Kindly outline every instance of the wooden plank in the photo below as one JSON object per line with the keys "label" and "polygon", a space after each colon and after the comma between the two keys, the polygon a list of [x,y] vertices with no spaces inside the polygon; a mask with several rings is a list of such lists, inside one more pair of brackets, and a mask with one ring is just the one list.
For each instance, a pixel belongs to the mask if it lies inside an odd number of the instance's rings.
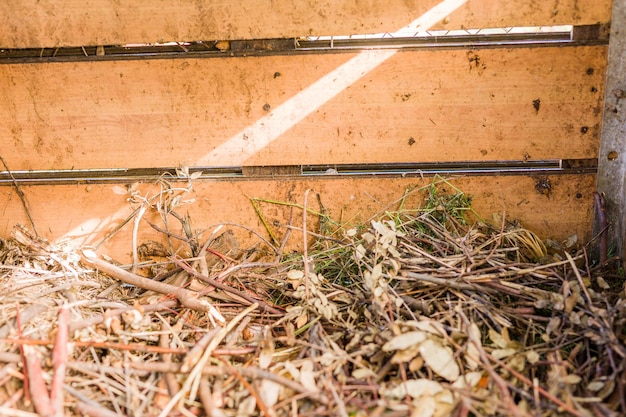
{"label": "wooden plank", "polygon": [[[615,1],[613,8],[613,19],[611,27],[603,121],[602,139],[600,147],[597,188],[598,192],[603,193],[606,201],[606,217],[610,224],[609,231],[605,231],[609,247],[615,248],[615,254],[621,257],[626,267],[626,150],[623,142],[626,137],[626,81],[624,77],[626,70],[626,8],[625,2]],[[596,234],[602,232],[605,226],[597,222],[594,229]]]}
{"label": "wooden plank", "polygon": [[459,10],[445,13],[432,22],[442,21],[435,27],[448,29],[569,24],[582,25],[609,22],[611,0],[580,1],[576,0],[565,0],[546,2],[530,2],[525,0],[450,0],[443,2],[436,0],[391,0],[384,2],[364,2],[357,0],[328,0],[321,2],[300,1],[280,2],[269,0],[244,0],[236,2],[223,1],[219,2],[174,0],[145,0],[125,1],[101,0],[26,0],[18,2],[0,2],[0,15],[4,24],[0,28],[0,48],[25,48],[124,44],[223,39],[286,38],[313,35],[345,35],[397,31],[441,3],[450,4]]}
{"label": "wooden plank", "polygon": [[[310,208],[320,210],[315,194],[319,194],[322,202],[333,219],[350,224],[358,224],[383,211],[397,209],[397,203],[407,189],[429,185],[432,178],[323,178],[277,179],[195,182],[191,193],[180,200],[196,199],[194,203],[175,208],[181,214],[190,213],[193,229],[204,230],[205,239],[218,224],[231,222],[254,228],[268,238],[248,198],[257,198],[301,204],[306,189],[311,189],[308,202]],[[582,244],[589,239],[591,230],[594,175],[563,175],[546,177],[551,185],[549,194],[536,184],[543,178],[530,176],[486,176],[449,179],[451,183],[473,197],[473,209],[488,222],[505,212],[508,219],[516,219],[543,238],[551,238],[561,241],[576,233]],[[92,244],[99,241],[131,214],[133,208],[127,201],[128,196],[119,193],[126,185],[82,185],[33,186],[21,187],[29,202],[34,220],[39,231],[49,239],[70,239],[75,244]],[[28,224],[23,208],[12,187],[0,187],[0,236],[8,236],[15,223]],[[127,262],[131,248],[132,221],[102,247],[101,251]],[[261,212],[280,240],[286,229],[274,227],[274,223],[288,224],[289,207],[267,203],[259,203]],[[408,197],[404,205],[405,209],[414,209],[424,204],[424,193],[415,192]],[[258,240],[241,229],[235,228],[244,247]],[[142,197],[155,196],[160,190],[158,186],[144,186],[138,188]],[[140,241],[156,238],[156,234],[142,221]],[[302,236],[294,232],[289,243],[298,246]],[[170,222],[173,232],[182,233],[178,222],[172,218]],[[149,211],[145,218],[162,225],[155,213]],[[309,224],[312,230],[316,230],[315,218],[311,218]],[[296,215],[294,225],[299,226],[302,222]]]}
{"label": "wooden plank", "polygon": [[423,50],[392,53],[374,69],[365,68],[387,51],[339,54],[234,58],[0,65],[0,135],[3,139],[2,155],[12,170],[190,166],[232,166],[504,160],[594,158],[598,152],[607,46],[559,47],[467,50]]}
{"label": "wooden plank", "polygon": [[[591,25],[599,23],[608,23],[611,19],[611,8],[612,0],[608,0],[553,2],[546,1],[536,2],[524,0],[502,1],[493,1],[485,0],[475,1],[470,0],[434,28],[463,28],[496,27],[535,26],[560,25],[566,24],[579,25]],[[475,21],[480,26],[475,26]]]}

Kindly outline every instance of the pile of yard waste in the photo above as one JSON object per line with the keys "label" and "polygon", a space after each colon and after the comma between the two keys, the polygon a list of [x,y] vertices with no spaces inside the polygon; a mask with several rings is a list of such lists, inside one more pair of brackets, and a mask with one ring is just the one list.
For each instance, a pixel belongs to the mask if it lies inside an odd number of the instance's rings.
{"label": "pile of yard waste", "polygon": [[[624,270],[590,263],[588,249],[573,238],[563,242],[543,242],[529,230],[505,220],[489,225],[472,212],[470,197],[441,180],[416,191],[424,195],[422,207],[408,208],[401,199],[395,208],[361,225],[345,226],[305,206],[294,206],[317,221],[283,229],[280,239],[268,238],[267,230],[256,231],[258,245],[241,249],[234,225],[219,226],[203,239],[189,225],[190,219],[145,200],[136,203],[135,216],[153,209],[179,220],[178,235],[170,220],[161,241],[134,236],[133,263],[123,266],[102,254],[45,241],[23,227],[15,227],[12,237],[0,241],[0,414],[8,416],[370,416],[617,416],[626,414]],[[307,242],[296,252],[284,249],[289,238]],[[179,192],[164,187],[162,194]]]}

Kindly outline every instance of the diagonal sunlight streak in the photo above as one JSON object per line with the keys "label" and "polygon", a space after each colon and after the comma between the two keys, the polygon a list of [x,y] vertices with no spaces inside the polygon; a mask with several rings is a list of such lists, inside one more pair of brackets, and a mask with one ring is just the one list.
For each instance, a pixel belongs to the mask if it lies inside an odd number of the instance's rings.
{"label": "diagonal sunlight streak", "polygon": [[[194,165],[225,166],[241,166],[246,160],[265,147],[352,84],[394,55],[398,51],[390,50],[370,50],[362,52],[326,75],[276,108],[273,112],[259,119],[198,160]],[[109,216],[106,222],[96,218],[88,219],[63,235],[60,239],[71,239],[82,245],[90,243],[95,239],[116,219],[126,218],[129,208],[127,204]],[[403,32],[407,30],[425,31],[467,2],[467,0],[445,0],[440,3],[399,31]]]}
{"label": "diagonal sunlight streak", "polygon": [[[329,73],[279,106],[269,114],[261,118],[235,135],[195,162],[195,165],[206,166],[241,166],[245,161],[264,148],[316,110],[365,75],[380,65],[395,54],[398,50],[371,50],[363,51],[350,60]],[[408,30],[423,31],[427,30],[464,4],[468,0],[444,0],[398,32],[404,32]]]}

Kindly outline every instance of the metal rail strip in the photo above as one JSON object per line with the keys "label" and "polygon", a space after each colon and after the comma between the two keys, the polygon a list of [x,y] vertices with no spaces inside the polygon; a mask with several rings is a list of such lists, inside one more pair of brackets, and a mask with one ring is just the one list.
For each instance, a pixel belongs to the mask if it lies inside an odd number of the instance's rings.
{"label": "metal rail strip", "polygon": [[553,31],[541,31],[539,27],[535,32],[517,32],[512,28],[425,32],[399,36],[390,34],[339,36],[311,36],[300,38],[236,40],[209,40],[174,42],[159,44],[102,45],[50,48],[0,49],[0,64],[94,61],[152,59],[199,58],[322,53],[332,53],[370,49],[397,49],[468,48],[519,47],[532,45],[533,47],[550,46],[573,46],[595,44],[604,44],[608,42],[608,28],[604,25],[570,27]]}
{"label": "metal rail strip", "polygon": [[120,183],[153,181],[161,177],[173,182],[187,180],[192,177],[197,180],[228,180],[270,178],[294,178],[374,176],[395,177],[416,177],[440,175],[464,175],[468,176],[491,175],[550,175],[595,173],[597,169],[597,159],[577,159],[571,160],[518,161],[461,162],[447,163],[406,163],[370,164],[299,165],[286,170],[284,166],[246,167],[188,167],[183,170],[169,167],[158,168],[60,170],[0,171],[0,185],[9,186],[14,184],[27,185],[77,184],[86,183]]}

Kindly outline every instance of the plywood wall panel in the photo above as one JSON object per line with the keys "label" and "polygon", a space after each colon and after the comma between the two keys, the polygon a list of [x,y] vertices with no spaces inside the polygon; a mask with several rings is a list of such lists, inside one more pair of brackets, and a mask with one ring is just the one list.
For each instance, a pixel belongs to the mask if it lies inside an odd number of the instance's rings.
{"label": "plywood wall panel", "polygon": [[[575,47],[390,52],[382,51],[340,54],[234,58],[0,65],[0,134],[3,156],[12,170],[166,167],[184,165],[219,166],[413,162],[593,158],[597,156],[606,60],[606,46]],[[390,54],[379,62],[380,54]]]}
{"label": "plywood wall panel", "polygon": [[0,2],[0,15],[4,24],[0,27],[0,48],[25,48],[124,44],[223,39],[284,38],[317,35],[345,35],[396,31],[438,5],[451,5],[450,12],[441,14],[429,24],[448,29],[572,24],[581,25],[610,21],[611,0],[582,1],[572,0],[530,2],[526,0],[447,0],[391,0],[379,2],[352,0],[296,1],[251,0],[234,1],[137,0],[133,1],[93,0],[27,0]]}
{"label": "plywood wall panel", "polygon": [[[358,224],[385,210],[397,210],[399,200],[407,190],[430,185],[432,178],[316,178],[214,181],[196,182],[191,193],[183,196],[182,201],[194,199],[193,203],[176,207],[180,214],[190,213],[193,228],[203,231],[206,238],[217,225],[226,221],[254,228],[268,238],[250,202],[250,198],[258,198],[302,205],[305,191],[310,188],[308,203],[310,208],[320,210],[316,197],[318,193],[331,218],[349,224]],[[534,231],[542,238],[563,240],[576,233],[581,243],[590,239],[592,216],[594,175],[548,176],[552,191],[548,194],[538,193],[536,186],[541,176],[486,176],[449,179],[450,183],[473,197],[473,209],[487,221],[493,221],[493,215],[505,214],[510,220],[518,219],[522,225]],[[128,196],[119,194],[126,184],[83,185],[25,186],[21,188],[29,201],[34,221],[41,234],[50,239],[70,239],[78,245],[98,242],[132,213],[134,206],[127,202]],[[28,224],[21,202],[11,187],[0,187],[0,237],[7,237],[15,223]],[[131,249],[132,221],[102,247],[101,251],[126,262]],[[288,224],[289,210],[285,206],[266,203],[259,203],[260,210],[268,223]],[[424,205],[424,193],[415,192],[406,199],[403,209],[410,210]],[[158,235],[142,221],[140,241],[152,239]],[[154,196],[161,188],[145,185],[138,188],[142,197]],[[235,227],[245,247],[258,240]],[[289,244],[296,246],[301,242],[301,235],[294,233]],[[148,212],[145,218],[162,225],[154,212]],[[179,223],[171,218],[172,231],[182,234]],[[280,240],[286,229],[271,226]],[[317,230],[315,218],[311,217],[308,224],[312,231]],[[294,226],[302,225],[295,209]],[[443,189],[451,190],[444,184]]]}

